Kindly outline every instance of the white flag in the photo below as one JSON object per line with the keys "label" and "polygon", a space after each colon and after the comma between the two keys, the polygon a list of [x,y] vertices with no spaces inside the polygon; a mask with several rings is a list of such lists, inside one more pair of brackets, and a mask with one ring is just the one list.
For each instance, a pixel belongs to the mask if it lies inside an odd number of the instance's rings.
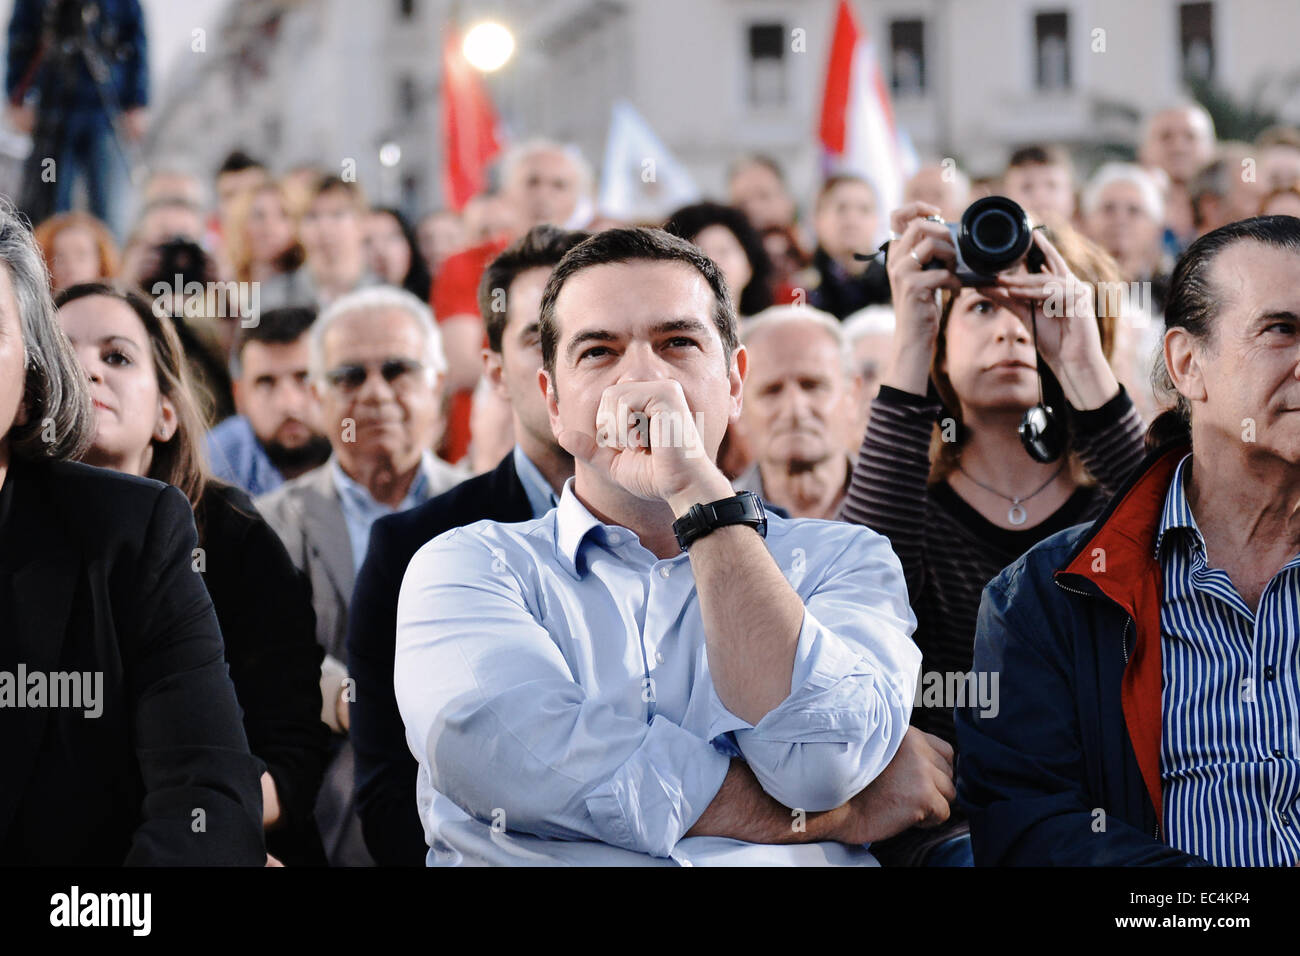
{"label": "white flag", "polygon": [[699,200],[700,192],[689,172],[667,149],[649,126],[629,103],[621,101],[614,104],[605,153],[599,200],[599,211],[606,217],[627,222],[662,222],[679,207]]}

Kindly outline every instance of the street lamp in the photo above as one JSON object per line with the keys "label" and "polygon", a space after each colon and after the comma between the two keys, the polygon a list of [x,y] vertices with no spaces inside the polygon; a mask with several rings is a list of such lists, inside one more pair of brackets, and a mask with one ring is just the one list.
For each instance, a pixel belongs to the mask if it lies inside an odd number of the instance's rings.
{"label": "street lamp", "polygon": [[484,21],[475,25],[468,30],[463,40],[462,51],[467,62],[477,70],[487,73],[497,71],[509,60],[515,49],[515,40],[510,31],[501,24],[491,21]]}

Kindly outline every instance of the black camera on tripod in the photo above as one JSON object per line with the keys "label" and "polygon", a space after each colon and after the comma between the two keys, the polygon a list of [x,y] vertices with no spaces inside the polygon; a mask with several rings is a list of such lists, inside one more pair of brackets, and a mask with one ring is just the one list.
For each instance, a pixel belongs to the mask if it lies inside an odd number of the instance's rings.
{"label": "black camera on tripod", "polygon": [[[1033,227],[1026,212],[1018,203],[1004,196],[990,196],[976,200],[964,212],[959,223],[947,223],[956,251],[956,260],[952,270],[961,283],[970,287],[995,284],[997,273],[1013,267],[1023,259],[1030,272],[1040,272],[1045,262],[1041,250],[1032,242]],[[944,263],[936,260],[923,264],[924,269],[945,268]]]}

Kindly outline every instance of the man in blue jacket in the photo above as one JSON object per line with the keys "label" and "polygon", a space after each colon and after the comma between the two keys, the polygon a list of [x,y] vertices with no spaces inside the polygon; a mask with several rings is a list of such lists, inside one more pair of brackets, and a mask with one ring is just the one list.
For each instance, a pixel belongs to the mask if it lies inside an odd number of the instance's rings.
{"label": "man in blue jacket", "polygon": [[142,138],[149,95],[149,76],[145,22],[139,0],[15,0],[8,30],[8,55],[5,90],[10,124],[20,132],[33,134],[33,149],[26,177],[23,207],[33,222],[70,208],[76,180],[85,174],[91,212],[110,226],[120,240],[124,236],[127,197],[130,186],[128,158],[113,125],[120,119],[122,135],[132,141]]}
{"label": "man in blue jacket", "polygon": [[969,813],[976,865],[1296,865],[1300,857],[1300,494],[1300,219],[1276,215],[1231,223],[1195,241],[1177,265],[1169,294],[1161,374],[1176,404],[1151,426],[1153,453],[1094,525],[1071,528],[1042,542],[995,578],[984,591],[976,637],[975,670],[999,673],[1003,699],[990,717],[969,706],[955,711],[961,758],[957,768],[958,802]]}

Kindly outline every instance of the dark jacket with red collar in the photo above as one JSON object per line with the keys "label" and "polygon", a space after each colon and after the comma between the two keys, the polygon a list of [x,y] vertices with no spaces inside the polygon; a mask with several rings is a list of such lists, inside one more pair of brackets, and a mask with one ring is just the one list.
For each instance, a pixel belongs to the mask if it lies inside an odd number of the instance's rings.
{"label": "dark jacket with red collar", "polygon": [[1161,631],[1162,572],[1154,550],[1161,510],[1176,466],[1189,449],[1184,445],[1152,454],[1093,525],[1080,525],[1047,538],[1007,568],[985,588],[979,613],[974,658],[974,672],[997,675],[996,707],[957,707],[955,715],[960,757],[957,768],[958,801],[969,817],[976,865],[1207,865],[1205,860],[1168,846],[1162,839],[1162,799],[1159,761],[1162,713]]}

